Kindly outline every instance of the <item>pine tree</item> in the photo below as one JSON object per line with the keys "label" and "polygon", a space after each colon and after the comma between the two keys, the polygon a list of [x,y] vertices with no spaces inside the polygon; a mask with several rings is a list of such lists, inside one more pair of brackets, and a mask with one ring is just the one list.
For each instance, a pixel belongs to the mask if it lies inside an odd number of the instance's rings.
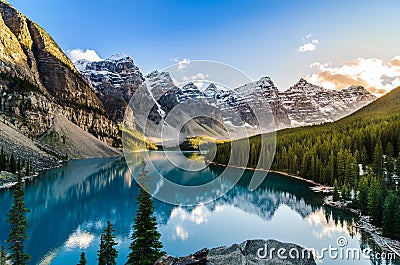
{"label": "pine tree", "polygon": [[367,177],[363,176],[360,180],[358,186],[358,188],[357,201],[360,209],[363,214],[368,214],[368,192],[369,190],[368,181]]}
{"label": "pine tree", "polygon": [[386,194],[385,185],[382,180],[378,179],[374,176],[371,180],[370,186],[368,194],[368,206],[369,214],[371,217],[372,223],[375,225],[381,226],[382,224],[383,209],[383,205],[385,201]]}
{"label": "pine tree", "polygon": [[16,171],[19,173],[20,172],[22,167],[21,164],[21,159],[19,158],[18,157],[17,162]]}
{"label": "pine tree", "polygon": [[390,143],[392,142],[388,142],[388,144],[387,144],[385,153],[387,156],[394,157],[395,153],[394,155],[394,149],[392,144]]}
{"label": "pine tree", "polygon": [[380,139],[378,139],[374,150],[374,156],[373,167],[374,173],[380,176],[382,176],[383,172],[383,151],[382,144]]}
{"label": "pine tree", "polygon": [[336,180],[334,181],[333,194],[333,201],[338,201],[339,199],[339,192],[338,181]]}
{"label": "pine tree", "polygon": [[329,174],[329,178],[330,184],[334,183],[335,177],[335,158],[334,153],[332,150],[329,157],[329,167],[330,171]]}
{"label": "pine tree", "polygon": [[308,174],[307,159],[307,154],[305,154],[307,153],[303,154],[302,163],[301,162],[300,176],[306,178],[307,178]]}
{"label": "pine tree", "polygon": [[118,254],[117,250],[113,247],[117,245],[117,244],[114,239],[115,237],[112,233],[116,231],[112,229],[112,225],[109,220],[108,222],[107,220],[107,226],[102,235],[101,236],[100,245],[100,249],[98,252],[98,260],[99,260],[98,264],[101,265],[116,265],[116,261],[115,259],[117,258]]}
{"label": "pine tree", "polygon": [[12,152],[9,163],[10,171],[11,173],[15,174],[17,169],[16,161],[13,153]]}
{"label": "pine tree", "polygon": [[29,176],[30,172],[30,161],[28,160],[26,164],[25,173],[26,176]]}
{"label": "pine tree", "polygon": [[7,258],[5,250],[5,248],[3,245],[1,248],[0,261],[0,265],[6,265]]}
{"label": "pine tree", "polygon": [[136,198],[139,205],[134,221],[133,232],[131,238],[132,242],[129,248],[130,250],[128,257],[127,265],[149,265],[154,263],[163,253],[161,252],[162,244],[159,240],[160,238],[160,234],[157,230],[157,223],[155,218],[153,215],[153,208],[151,196],[146,190],[146,182],[148,178],[147,173],[145,169],[146,165],[145,161],[143,159],[141,172],[138,177],[141,187],[139,187],[139,193]]}
{"label": "pine tree", "polygon": [[340,150],[337,154],[337,171],[338,177],[337,175],[340,184],[342,184],[344,183],[345,173],[345,161],[344,154],[342,149],[340,149]]}
{"label": "pine tree", "polygon": [[363,146],[361,151],[360,158],[360,162],[362,165],[364,169],[365,169],[365,168],[368,163],[368,154],[366,149],[365,146]]}
{"label": "pine tree", "polygon": [[386,170],[386,175],[388,179],[390,185],[391,182],[392,184],[392,178],[394,173],[395,165],[395,161],[393,157],[387,155],[385,158]]}
{"label": "pine tree", "polygon": [[10,255],[9,257],[12,263],[16,265],[24,265],[30,260],[30,256],[24,252],[24,243],[27,238],[26,230],[28,226],[28,222],[26,217],[26,213],[30,211],[26,207],[24,200],[24,195],[22,179],[22,175],[18,173],[17,183],[15,186],[13,194],[14,202],[12,208],[9,212],[8,216],[8,220],[10,227],[10,232],[9,237],[7,241],[9,244]]}
{"label": "pine tree", "polygon": [[5,157],[3,147],[1,147],[0,158],[0,171],[7,169],[5,167]]}
{"label": "pine tree", "polygon": [[78,264],[76,265],[87,265],[87,261],[85,256],[85,252],[82,252],[80,255],[80,259]]}
{"label": "pine tree", "polygon": [[395,204],[394,202],[395,207],[393,210],[394,215],[393,220],[394,218],[394,229],[393,238],[397,240],[400,240],[400,195],[398,195],[397,194]]}
{"label": "pine tree", "polygon": [[395,222],[393,213],[396,208],[396,199],[395,195],[394,195],[390,193],[386,198],[383,208],[382,228],[382,232],[383,236],[393,236],[394,230],[394,226]]}
{"label": "pine tree", "polygon": [[396,177],[400,177],[400,154],[399,152],[397,159],[396,158],[395,169],[395,174],[398,176]]}
{"label": "pine tree", "polygon": [[350,186],[346,183],[342,186],[341,190],[341,194],[344,199],[350,199],[351,195],[351,190]]}

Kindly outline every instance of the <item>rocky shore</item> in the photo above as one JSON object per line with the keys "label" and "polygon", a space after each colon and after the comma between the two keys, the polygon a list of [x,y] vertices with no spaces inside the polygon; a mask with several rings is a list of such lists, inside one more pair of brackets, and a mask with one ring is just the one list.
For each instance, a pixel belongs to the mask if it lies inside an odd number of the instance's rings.
{"label": "rocky shore", "polygon": [[229,265],[243,265],[241,264],[252,265],[266,264],[275,265],[309,265],[316,264],[312,253],[297,245],[290,243],[284,243],[274,240],[248,240],[240,244],[234,244],[228,247],[220,247],[209,249],[204,249],[186,257],[177,258],[167,255],[160,258],[154,265]]}
{"label": "rocky shore", "polygon": [[349,203],[352,201],[345,200],[333,201],[333,196],[327,196],[324,200],[324,204],[332,207],[346,211],[358,215],[359,218],[354,227],[368,234],[373,243],[381,249],[382,251],[394,253],[400,259],[400,242],[386,237],[382,236],[382,229],[373,225],[370,221],[370,217],[362,215],[360,210],[349,207]]}

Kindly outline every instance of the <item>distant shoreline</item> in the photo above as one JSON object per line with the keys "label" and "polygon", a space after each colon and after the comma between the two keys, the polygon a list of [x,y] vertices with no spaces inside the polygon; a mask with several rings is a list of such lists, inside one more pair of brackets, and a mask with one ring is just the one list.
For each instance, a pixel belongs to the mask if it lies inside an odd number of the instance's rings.
{"label": "distant shoreline", "polygon": [[[118,155],[117,156],[113,156],[95,157],[75,158],[71,158],[67,160],[62,160],[58,161],[56,165],[45,168],[41,168],[32,174],[23,177],[23,181],[24,183],[32,181],[39,178],[42,173],[46,171],[59,168],[63,166],[69,161],[83,160],[87,159],[106,158],[118,158],[120,159],[125,156]],[[16,179],[16,175],[14,173],[14,177],[13,180],[0,182],[0,191],[3,190],[9,189],[15,186],[18,183],[14,180]]]}
{"label": "distant shoreline", "polygon": [[292,178],[309,183],[310,184],[317,186],[324,186],[324,185],[311,180],[307,179],[294,175],[284,172],[274,170],[258,169],[246,167],[241,167],[230,165],[226,165],[210,161],[209,163],[214,165],[228,167],[242,169],[256,171],[269,172],[278,174],[286,176]]}

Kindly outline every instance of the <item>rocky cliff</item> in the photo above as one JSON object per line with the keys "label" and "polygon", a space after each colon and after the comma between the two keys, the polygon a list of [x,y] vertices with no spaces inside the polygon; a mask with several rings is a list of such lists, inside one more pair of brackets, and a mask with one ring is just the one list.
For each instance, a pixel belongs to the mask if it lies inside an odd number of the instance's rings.
{"label": "rocky cliff", "polygon": [[[281,265],[283,264],[288,265],[311,265],[316,264],[312,253],[297,245],[289,243],[283,243],[273,240],[249,240],[239,244],[234,244],[228,247],[221,247],[210,249],[204,249],[186,257],[176,258],[169,256],[164,256],[154,263],[154,265],[228,265],[236,265],[249,264],[256,265],[260,264]],[[285,252],[280,251],[278,256],[278,250],[283,248]]]}
{"label": "rocky cliff", "polygon": [[121,54],[116,54],[107,59],[96,62],[91,62],[84,60],[80,60],[74,63],[81,72],[92,84],[96,92],[103,104],[108,115],[115,121],[120,122],[123,120],[124,114],[127,104],[139,85],[143,83],[144,79],[138,67],[134,63],[131,57]]}
{"label": "rocky cliff", "polygon": [[[222,130],[221,124],[232,126],[245,126],[250,132],[259,133],[256,128],[259,122],[256,116],[273,116],[275,123],[276,129],[316,124],[338,120],[371,102],[377,98],[361,87],[355,86],[338,91],[326,89],[309,83],[303,79],[285,91],[280,91],[269,77],[264,77],[259,80],[231,90],[212,84],[205,88],[201,89],[194,84],[189,82],[181,87],[175,85],[169,73],[155,71],[143,77],[140,71],[131,58],[125,55],[114,55],[107,59],[97,62],[79,61],[75,63],[77,67],[93,85],[108,113],[116,121],[122,121],[123,115],[130,98],[139,86],[144,85],[148,88],[143,96],[156,99],[152,110],[149,115],[149,119],[153,121],[156,127],[162,121],[169,126],[175,128],[181,126],[179,120],[171,118],[168,121],[168,115],[179,103],[180,110],[173,112],[175,116],[183,117],[194,116],[204,110],[208,114],[212,114],[212,118],[194,119],[192,123],[187,125],[185,130],[192,134],[199,131],[199,127],[206,126],[200,133],[221,134]],[[186,105],[190,106],[185,113],[180,113]]]}
{"label": "rocky cliff", "polygon": [[328,89],[308,83],[305,79],[300,79],[297,83],[284,92],[279,93],[279,97],[282,104],[287,113],[293,127],[301,125],[310,125],[327,122],[332,122],[350,114],[375,100],[376,97],[360,86],[352,86],[339,91]]}
{"label": "rocky cliff", "polygon": [[238,126],[248,125],[252,126],[257,125],[255,111],[269,108],[268,112],[274,117],[277,129],[307,125],[312,125],[321,123],[334,121],[348,115],[375,100],[376,97],[360,86],[352,86],[339,91],[337,90],[326,89],[309,83],[303,79],[285,91],[281,91],[277,88],[269,77],[264,77],[257,81],[246,84],[233,90],[222,89],[213,84],[211,84],[201,92],[193,83],[189,83],[178,89],[173,83],[171,77],[166,73],[156,71],[145,77],[149,80],[148,87],[151,93],[157,98],[160,93],[164,93],[163,97],[168,96],[168,100],[163,101],[159,99],[159,107],[167,114],[175,106],[179,103],[189,100],[193,100],[200,99],[208,105],[218,108],[221,112],[224,122]]}
{"label": "rocky cliff", "polygon": [[62,116],[109,145],[119,145],[120,139],[117,125],[107,117],[106,111],[91,85],[80,73],[51,37],[39,26],[4,1],[0,1],[0,112],[4,114],[4,118],[14,125],[20,132],[34,139],[38,138],[51,128],[54,118],[58,115]]}

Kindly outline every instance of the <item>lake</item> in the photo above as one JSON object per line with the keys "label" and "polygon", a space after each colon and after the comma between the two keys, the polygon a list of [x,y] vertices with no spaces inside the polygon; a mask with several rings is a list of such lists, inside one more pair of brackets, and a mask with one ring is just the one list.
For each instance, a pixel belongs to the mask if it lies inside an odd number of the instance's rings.
{"label": "lake", "polygon": [[[154,200],[154,206],[164,250],[174,256],[187,255],[205,247],[209,248],[243,242],[248,239],[274,239],[284,242],[293,242],[301,246],[318,250],[330,246],[337,247],[337,238],[344,237],[349,248],[367,248],[370,240],[352,227],[354,216],[322,205],[322,197],[309,189],[311,184],[281,175],[271,173],[257,190],[250,192],[247,188],[252,171],[246,171],[239,182],[226,194],[214,201],[189,207],[177,206]],[[29,225],[26,250],[31,256],[31,264],[76,264],[82,251],[86,252],[89,264],[97,264],[97,253],[100,235],[104,229],[108,219],[113,223],[119,252],[118,264],[125,264],[131,237],[133,221],[137,207],[135,200],[138,190],[134,176],[140,171],[140,157],[135,164],[130,159],[131,172],[124,160],[119,158],[104,158],[69,161],[62,167],[44,172],[41,177],[27,184],[25,188],[25,201],[31,211],[28,215]],[[188,171],[168,166],[159,152],[153,152],[155,168],[162,169],[162,174],[170,180],[179,183],[200,183],[217,178],[225,168],[211,165],[199,171]],[[12,204],[12,190],[0,190],[1,205],[0,212],[0,241],[3,245],[8,236],[8,225],[6,216]],[[333,259],[325,257],[321,264],[378,264],[367,259],[353,260]],[[156,173],[150,170],[149,175]]]}

